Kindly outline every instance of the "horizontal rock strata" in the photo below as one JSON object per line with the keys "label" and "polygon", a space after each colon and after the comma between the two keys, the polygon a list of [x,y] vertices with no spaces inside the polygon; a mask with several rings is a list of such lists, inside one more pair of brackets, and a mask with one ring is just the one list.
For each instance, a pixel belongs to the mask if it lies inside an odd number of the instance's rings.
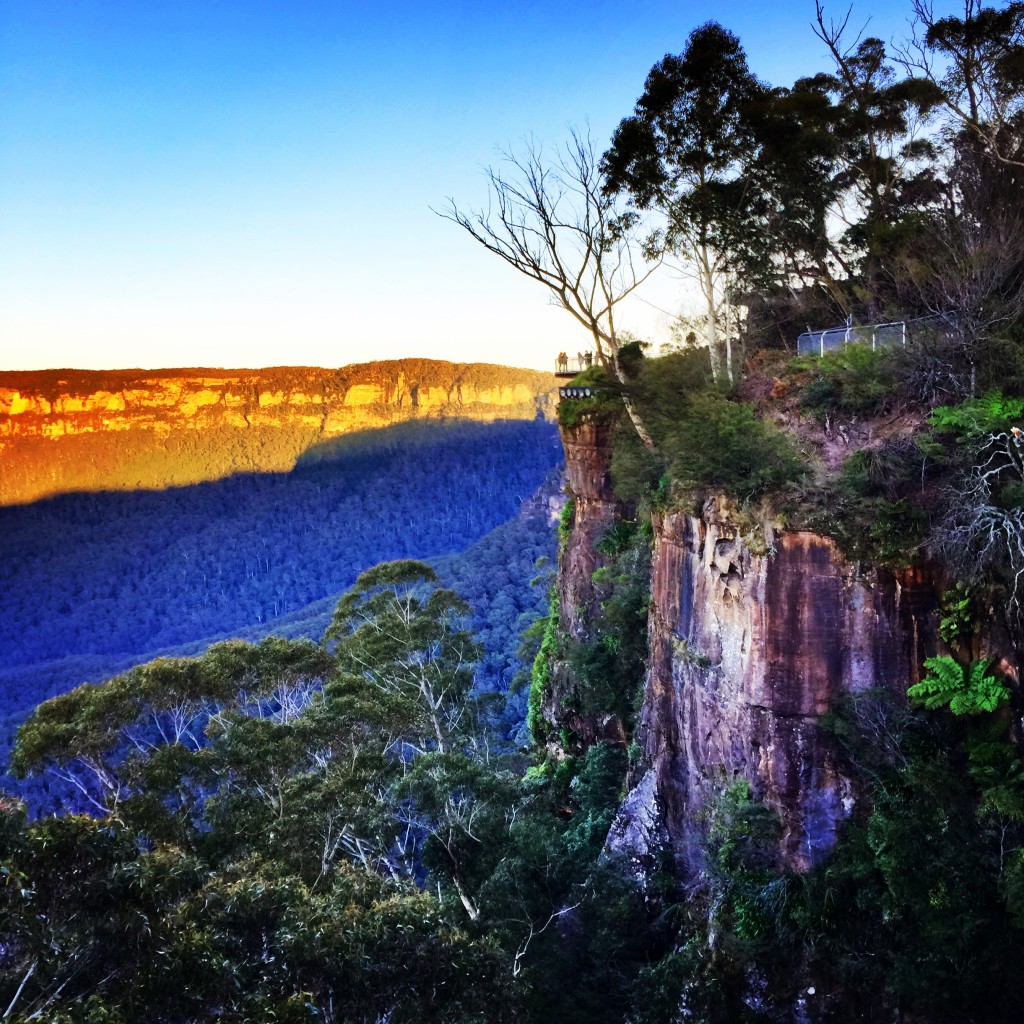
{"label": "horizontal rock strata", "polygon": [[239,471],[286,471],[299,456],[319,441],[360,430],[379,428],[413,420],[455,417],[484,421],[552,415],[555,380],[551,374],[482,364],[462,364],[416,359],[359,364],[338,369],[287,367],[260,370],[50,371],[2,372],[0,380],[0,505],[25,502],[66,491],[185,485]]}

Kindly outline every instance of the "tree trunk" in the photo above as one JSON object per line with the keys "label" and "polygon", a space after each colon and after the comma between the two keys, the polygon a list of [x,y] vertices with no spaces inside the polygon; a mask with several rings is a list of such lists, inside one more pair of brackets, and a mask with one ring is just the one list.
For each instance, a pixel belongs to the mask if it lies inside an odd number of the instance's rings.
{"label": "tree trunk", "polygon": [[611,365],[616,378],[623,387],[622,400],[627,413],[639,437],[644,445],[649,451],[656,452],[657,448],[656,444],[648,431],[636,406],[628,394],[629,382],[618,361],[618,348],[616,344],[611,359]]}
{"label": "tree trunk", "polygon": [[[715,381],[719,380],[722,372],[717,313],[717,304],[715,300],[714,275],[709,252],[707,246],[702,243],[697,246],[698,281],[705,303],[707,314],[707,334],[712,376]],[[731,366],[729,366],[730,376],[731,382]]]}

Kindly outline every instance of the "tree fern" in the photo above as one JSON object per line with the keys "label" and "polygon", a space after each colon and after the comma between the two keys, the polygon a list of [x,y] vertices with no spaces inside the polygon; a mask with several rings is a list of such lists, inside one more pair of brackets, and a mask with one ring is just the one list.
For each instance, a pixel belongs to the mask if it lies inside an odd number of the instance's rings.
{"label": "tree fern", "polygon": [[994,710],[1009,698],[1009,691],[1003,682],[995,677],[987,674],[991,659],[976,660],[967,669],[947,655],[926,659],[925,666],[929,673],[924,679],[910,687],[907,692],[911,702],[928,710],[935,710],[947,707],[954,715],[975,715]]}

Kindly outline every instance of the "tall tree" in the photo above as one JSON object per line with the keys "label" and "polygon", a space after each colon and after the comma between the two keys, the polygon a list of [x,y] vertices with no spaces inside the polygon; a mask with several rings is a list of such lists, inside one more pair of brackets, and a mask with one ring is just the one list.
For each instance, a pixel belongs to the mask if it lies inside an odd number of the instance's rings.
{"label": "tall tree", "polygon": [[834,71],[803,83],[818,89],[832,101],[833,130],[837,141],[837,166],[833,181],[837,203],[833,213],[846,225],[842,237],[843,261],[855,301],[860,307],[876,312],[890,280],[887,263],[901,244],[912,239],[920,211],[937,201],[941,189],[935,173],[935,145],[920,129],[938,99],[936,89],[927,82],[911,77],[898,79],[882,39],[849,35],[850,10],[841,21],[826,21],[823,3],[816,0],[816,34],[833,57]]}
{"label": "tall tree", "polygon": [[1016,167],[1024,167],[1024,2],[1011,2],[1000,8],[987,7],[979,0],[964,0],[963,17],[949,16],[937,18],[930,0],[913,0],[914,32],[909,42],[899,52],[901,62],[910,73],[935,87],[938,97],[952,122],[995,160]]}
{"label": "tall tree", "polygon": [[725,283],[738,238],[746,234],[750,199],[741,170],[754,153],[755,141],[745,110],[763,89],[748,69],[745,55],[737,37],[716,23],[709,22],[692,31],[682,55],[667,55],[651,69],[633,115],[621,121],[603,158],[609,193],[627,195],[640,210],[657,209],[667,217],[663,243],[668,250],[682,257],[697,282],[702,298],[713,373],[717,379],[723,372],[721,347],[724,340],[724,372],[731,381],[733,372],[730,336],[725,324]]}
{"label": "tall tree", "polygon": [[836,175],[839,153],[834,107],[819,76],[798,80],[792,87],[765,89],[745,111],[758,147],[744,170],[750,206],[744,233],[736,237],[733,258],[736,271],[749,288],[756,288],[770,296],[784,289],[822,288],[835,308],[845,316],[852,311],[842,281],[850,276],[850,268],[830,228],[842,189]]}
{"label": "tall tree", "polygon": [[[43,704],[19,732],[14,763],[22,773],[53,767],[81,780],[97,817],[67,816],[26,824],[18,808],[0,803],[0,999],[13,1020],[243,1020],[390,1021],[508,1018],[507,1004],[488,1007],[486,993],[512,975],[495,946],[461,930],[479,917],[476,889],[501,853],[500,837],[517,788],[476,753],[468,696],[479,647],[462,625],[466,607],[423,563],[406,561],[381,565],[363,574],[338,604],[328,646],[270,638],[255,646],[236,641],[216,645],[198,659],[162,659],[98,686],[86,686]],[[431,887],[418,889],[427,864]],[[481,860],[477,846],[498,852]]]}
{"label": "tall tree", "polygon": [[[639,217],[621,209],[608,186],[590,137],[573,132],[567,145],[550,161],[539,146],[530,141],[522,154],[507,153],[502,168],[488,168],[491,205],[485,210],[461,210],[452,198],[440,215],[460,225],[479,243],[521,273],[546,287],[556,304],[564,308],[589,334],[600,363],[610,369],[624,386],[629,378],[617,359],[622,342],[616,318],[621,303],[646,281],[658,265],[648,241],[641,237]],[[623,393],[626,410],[646,447],[655,445],[627,391]]]}

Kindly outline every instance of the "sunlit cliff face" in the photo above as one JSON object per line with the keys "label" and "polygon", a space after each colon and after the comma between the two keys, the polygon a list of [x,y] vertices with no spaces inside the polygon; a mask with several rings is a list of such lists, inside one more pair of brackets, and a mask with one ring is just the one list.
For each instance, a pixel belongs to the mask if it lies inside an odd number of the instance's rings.
{"label": "sunlit cliff face", "polygon": [[300,456],[321,441],[356,431],[420,419],[455,417],[483,421],[552,415],[555,379],[549,374],[483,364],[458,364],[429,360],[402,360],[354,365],[336,370],[288,367],[258,370],[76,371],[0,372],[0,505],[16,504],[71,491],[167,487],[216,479],[235,472],[278,472],[290,470]]}

